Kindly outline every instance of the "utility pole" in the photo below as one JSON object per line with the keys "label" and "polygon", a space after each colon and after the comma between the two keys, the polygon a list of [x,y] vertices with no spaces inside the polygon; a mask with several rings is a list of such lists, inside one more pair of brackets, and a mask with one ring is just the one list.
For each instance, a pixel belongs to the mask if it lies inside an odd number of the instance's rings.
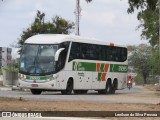
{"label": "utility pole", "polygon": [[76,8],[75,12],[76,20],[76,35],[80,36],[78,35],[80,35],[79,31],[80,17],[81,10],[80,5],[80,0],[76,0]]}

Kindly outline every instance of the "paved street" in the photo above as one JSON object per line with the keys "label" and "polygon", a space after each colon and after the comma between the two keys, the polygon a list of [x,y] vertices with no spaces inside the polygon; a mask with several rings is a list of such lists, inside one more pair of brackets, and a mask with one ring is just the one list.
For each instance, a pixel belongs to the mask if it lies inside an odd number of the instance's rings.
{"label": "paved street", "polygon": [[[152,97],[148,94],[153,94],[152,91],[145,90],[142,86],[135,86],[131,89],[117,90],[115,94],[111,95],[100,95],[95,91],[89,91],[88,94],[82,95],[61,95],[61,93],[59,92],[44,92],[40,95],[33,95],[29,92],[31,91],[1,91],[0,93],[0,97],[9,97],[18,98],[22,97],[23,99],[30,100],[47,101],[84,101],[97,102],[114,103],[141,103],[156,104],[160,102],[160,99],[157,97]],[[143,97],[144,96],[146,97]]]}

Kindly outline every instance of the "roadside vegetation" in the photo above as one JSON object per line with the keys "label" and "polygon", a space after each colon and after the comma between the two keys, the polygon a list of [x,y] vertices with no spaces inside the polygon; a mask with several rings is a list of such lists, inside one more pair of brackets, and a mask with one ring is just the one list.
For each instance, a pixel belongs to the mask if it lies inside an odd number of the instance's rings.
{"label": "roadside vegetation", "polygon": [[0,76],[4,74],[2,74],[2,69],[0,69]]}
{"label": "roadside vegetation", "polygon": [[45,21],[45,16],[46,14],[38,10],[37,9],[37,13],[33,23],[31,23],[31,25],[27,28],[23,30],[21,35],[20,36],[18,43],[15,45],[11,45],[13,46],[17,46],[17,45],[18,44],[18,49],[19,47],[20,49],[19,53],[20,52],[22,48],[23,43],[24,45],[25,40],[34,35],[41,34],[67,34],[71,33],[74,28],[75,25],[74,22],[72,22],[63,18],[59,16],[52,16],[54,17],[50,20],[52,21]]}

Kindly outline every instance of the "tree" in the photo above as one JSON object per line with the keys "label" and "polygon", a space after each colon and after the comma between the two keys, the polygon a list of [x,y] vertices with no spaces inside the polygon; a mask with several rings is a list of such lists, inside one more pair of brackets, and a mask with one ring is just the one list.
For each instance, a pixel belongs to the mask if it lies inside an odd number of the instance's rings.
{"label": "tree", "polygon": [[139,28],[142,28],[142,32],[141,36],[143,40],[144,39],[148,40],[152,47],[157,47],[159,39],[159,17],[157,8],[155,11],[149,10],[151,9],[146,9],[146,10],[142,12],[139,16],[139,19],[141,23],[139,26]]}
{"label": "tree", "polygon": [[[21,47],[25,41],[25,40],[34,35],[39,34],[67,34],[71,33],[72,29],[74,29],[74,23],[66,20],[64,18],[57,16],[53,17],[51,22],[49,21],[50,22],[45,22],[45,13],[41,12],[38,9],[36,17],[34,21],[27,29],[23,30],[18,42],[19,47],[21,48]],[[21,49],[20,50],[21,52]]]}
{"label": "tree", "polygon": [[158,49],[153,49],[152,51],[151,62],[150,63],[152,67],[153,71],[153,72],[155,75],[159,75],[160,73],[160,68],[159,70],[160,66],[159,57],[159,53]]}
{"label": "tree", "polygon": [[144,79],[144,84],[148,83],[147,82],[147,77],[148,77],[151,70],[150,60],[151,56],[151,47],[146,45],[141,46],[143,45],[140,46],[138,47],[132,52],[132,54],[129,59],[130,63],[129,64],[135,67],[135,69],[136,67],[138,71],[141,75],[142,73],[142,75]]}
{"label": "tree", "polygon": [[137,17],[139,21],[140,19],[140,26],[139,24],[138,28],[142,28],[142,33],[141,35],[142,39],[145,39],[149,41],[149,43],[153,46],[151,47],[155,47],[158,43],[159,30],[159,26],[158,19],[159,19],[158,10],[156,6],[158,1],[159,0],[128,0],[129,6],[128,11],[127,9],[128,13],[132,13],[136,10],[139,10]]}
{"label": "tree", "polygon": [[140,10],[139,13],[143,12],[143,10],[148,9],[152,10],[153,12],[156,8],[156,5],[158,1],[159,0],[128,0],[129,6],[128,11],[127,9],[128,13],[132,13],[136,10],[134,9],[139,10]]}

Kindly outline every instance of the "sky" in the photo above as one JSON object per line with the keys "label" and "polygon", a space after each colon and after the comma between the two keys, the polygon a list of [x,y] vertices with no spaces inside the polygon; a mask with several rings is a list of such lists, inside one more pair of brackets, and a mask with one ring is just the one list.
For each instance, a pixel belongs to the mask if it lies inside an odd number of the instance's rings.
{"label": "sky", "polygon": [[[104,40],[108,42],[113,42],[117,44],[124,45],[137,45],[143,43],[147,43],[147,40],[141,40],[140,33],[141,35],[141,30],[136,30],[137,26],[141,23],[137,19],[137,11],[133,14],[128,14],[127,12],[128,4],[128,0],[94,0],[90,3],[86,3],[85,0],[81,0],[80,4],[81,8],[80,31],[81,36],[94,38]],[[46,14],[45,21],[50,21],[52,17],[58,15],[70,21],[75,22],[75,16],[74,12],[76,7],[76,0],[4,0],[0,0],[0,47],[10,47],[10,44],[17,43],[18,39],[22,33],[22,31],[30,26],[34,20],[36,15],[36,11],[39,10]]]}

